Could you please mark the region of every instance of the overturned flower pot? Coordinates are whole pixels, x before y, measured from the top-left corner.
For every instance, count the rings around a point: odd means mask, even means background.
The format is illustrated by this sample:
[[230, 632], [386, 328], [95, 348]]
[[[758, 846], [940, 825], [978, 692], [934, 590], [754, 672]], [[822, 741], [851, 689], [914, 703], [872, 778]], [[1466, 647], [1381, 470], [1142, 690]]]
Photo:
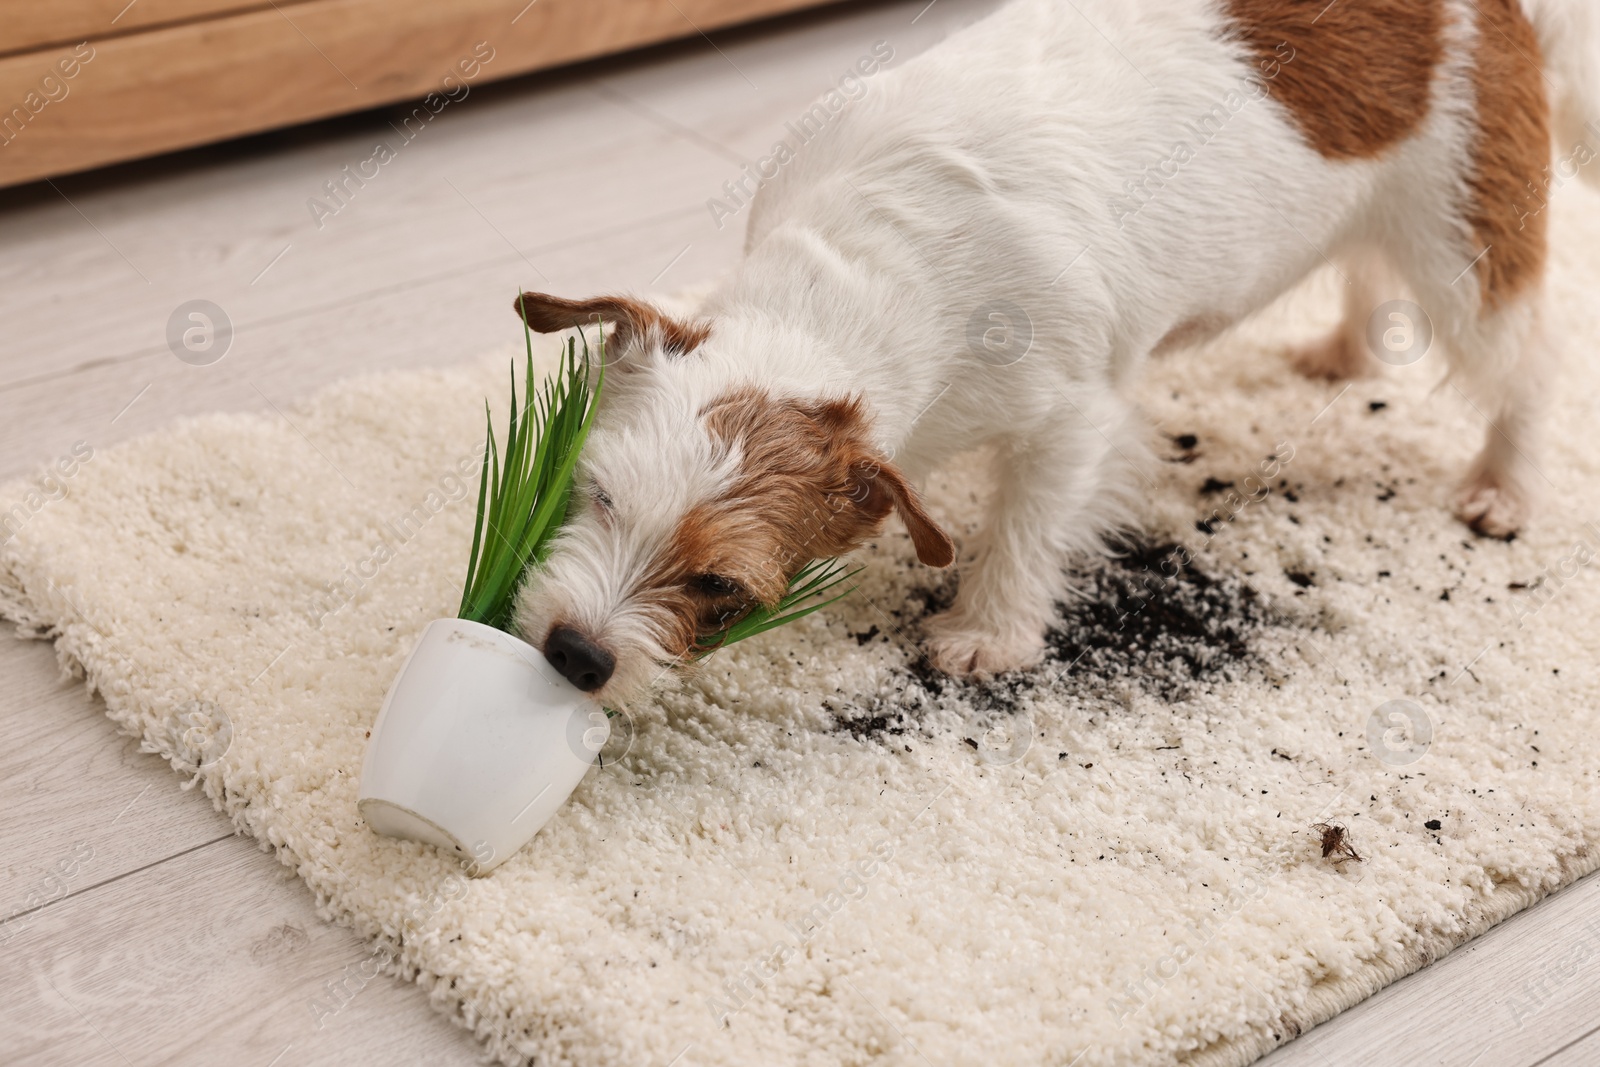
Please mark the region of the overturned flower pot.
[[391, 686], [372, 731], [361, 773], [358, 808], [371, 829], [388, 836], [428, 843], [467, 860], [472, 874], [488, 873], [526, 844], [576, 789], [610, 734], [604, 709], [557, 673], [536, 648], [501, 630], [465, 619], [440, 619], [430, 623]]

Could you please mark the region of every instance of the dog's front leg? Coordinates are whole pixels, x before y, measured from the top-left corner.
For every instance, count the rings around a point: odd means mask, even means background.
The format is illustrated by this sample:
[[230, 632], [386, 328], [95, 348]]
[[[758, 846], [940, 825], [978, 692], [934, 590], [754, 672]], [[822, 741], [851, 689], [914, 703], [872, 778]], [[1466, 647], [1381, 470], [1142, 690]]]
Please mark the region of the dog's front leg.
[[986, 676], [1031, 665], [1040, 658], [1054, 606], [1067, 590], [1065, 564], [1073, 553], [1099, 550], [1104, 534], [1120, 521], [1126, 510], [1126, 485], [1133, 476], [1128, 457], [1137, 454], [1127, 408], [1115, 401], [1100, 406], [1098, 429], [1081, 410], [1068, 409], [1063, 424], [1000, 450], [995, 493], [986, 510], [990, 521], [979, 533], [960, 569], [958, 594], [953, 607], [930, 621], [927, 650], [934, 667], [957, 676]]

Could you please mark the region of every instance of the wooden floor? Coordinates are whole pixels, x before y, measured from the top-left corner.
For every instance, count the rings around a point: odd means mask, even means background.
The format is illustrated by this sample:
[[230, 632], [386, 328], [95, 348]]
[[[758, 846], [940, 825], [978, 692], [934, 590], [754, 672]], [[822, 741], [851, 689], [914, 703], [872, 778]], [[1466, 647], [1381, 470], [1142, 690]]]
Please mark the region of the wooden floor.
[[[515, 83], [478, 89], [448, 108], [330, 214], [308, 206], [371, 152], [377, 139], [398, 140], [384, 113], [0, 194], [0, 479], [26, 473], [82, 441], [97, 449], [193, 412], [264, 409], [355, 372], [447, 364], [517, 336], [508, 303], [521, 284], [575, 296], [610, 289], [668, 290], [714, 277], [737, 261], [743, 213], [718, 228], [706, 203], [780, 135], [782, 126], [882, 39], [903, 59], [990, 7], [986, 0], [851, 5]], [[305, 888], [129, 739], [118, 735], [80, 685], [60, 680], [48, 646], [0, 640], [0, 920], [0, 987], [0, 1063], [83, 1064], [469, 1064], [476, 1044], [433, 1011], [420, 991], [380, 975], [319, 1027], [314, 1005], [328, 985], [359, 974], [368, 952], [348, 932], [319, 921]], [[1570, 1067], [1600, 1063], [1600, 882], [1590, 878], [1274, 1054], [1271, 1065]], [[199, 298], [221, 307], [235, 332], [225, 357], [200, 367], [176, 359], [165, 338], [174, 309]]]

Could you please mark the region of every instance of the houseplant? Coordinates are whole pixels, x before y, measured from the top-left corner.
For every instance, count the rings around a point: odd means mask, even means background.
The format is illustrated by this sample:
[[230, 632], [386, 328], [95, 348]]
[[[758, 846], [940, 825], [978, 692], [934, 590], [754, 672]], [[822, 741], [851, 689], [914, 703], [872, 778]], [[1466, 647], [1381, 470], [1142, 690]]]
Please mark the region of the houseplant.
[[[513, 364], [511, 408], [502, 451], [490, 416], [468, 573], [457, 617], [431, 621], [391, 685], [370, 735], [361, 775], [358, 807], [370, 827], [385, 835], [428, 843], [464, 858], [472, 874], [488, 873], [533, 838], [580, 782], [609, 736], [610, 713], [560, 675], [537, 649], [511, 632], [515, 594], [524, 580], [532, 580], [567, 516], [575, 470], [604, 382], [604, 333], [600, 334], [596, 367], [583, 331], [568, 340], [557, 371], [536, 389], [530, 331], [525, 328], [526, 357], [521, 407]], [[836, 590], [851, 574], [837, 561], [816, 561], [799, 570], [778, 605], [757, 607], [718, 632], [702, 635], [695, 646], [699, 657], [811, 613], [849, 592]]]

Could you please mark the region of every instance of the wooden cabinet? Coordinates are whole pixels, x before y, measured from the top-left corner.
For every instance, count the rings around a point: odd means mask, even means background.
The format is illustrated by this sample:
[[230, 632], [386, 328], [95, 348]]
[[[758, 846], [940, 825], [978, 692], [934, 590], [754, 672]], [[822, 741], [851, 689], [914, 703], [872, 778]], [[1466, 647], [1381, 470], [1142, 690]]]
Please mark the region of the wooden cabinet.
[[315, 0], [259, 3], [235, 0], [0, 0], [0, 187], [409, 99], [446, 100], [468, 86], [816, 5], [817, 0]]

